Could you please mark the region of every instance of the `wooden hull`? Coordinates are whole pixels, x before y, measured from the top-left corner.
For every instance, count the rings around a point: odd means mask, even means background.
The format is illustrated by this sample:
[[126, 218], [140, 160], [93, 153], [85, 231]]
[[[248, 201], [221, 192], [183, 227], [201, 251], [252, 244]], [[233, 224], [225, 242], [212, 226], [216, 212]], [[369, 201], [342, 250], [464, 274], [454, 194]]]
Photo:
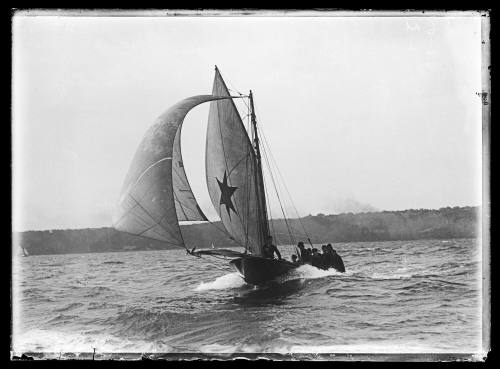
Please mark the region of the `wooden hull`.
[[258, 285], [262, 285], [284, 274], [293, 269], [297, 268], [300, 265], [283, 260], [271, 259], [251, 255], [231, 260], [230, 263], [240, 274], [247, 283]]

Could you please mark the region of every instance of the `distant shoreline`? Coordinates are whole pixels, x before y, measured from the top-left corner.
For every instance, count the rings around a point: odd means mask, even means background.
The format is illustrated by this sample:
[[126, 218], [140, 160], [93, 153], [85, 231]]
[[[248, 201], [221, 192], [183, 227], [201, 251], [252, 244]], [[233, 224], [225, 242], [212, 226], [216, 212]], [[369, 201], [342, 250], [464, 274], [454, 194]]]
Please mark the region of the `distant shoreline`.
[[[401, 211], [388, 211], [357, 213], [347, 213], [332, 215], [317, 214], [295, 219], [288, 219], [288, 226], [293, 230], [295, 242], [300, 241], [308, 242], [303, 227], [313, 243], [342, 243], [357, 242], [402, 241], [477, 238], [478, 222], [480, 207], [448, 207], [437, 209], [413, 209]], [[97, 228], [13, 232], [14, 251], [21, 253], [23, 248], [30, 255], [65, 254], [163, 250], [178, 249], [162, 242], [144, 238], [117, 231], [112, 227]], [[181, 225], [183, 236], [188, 247], [196, 246], [202, 248], [211, 247], [212, 243], [217, 247], [236, 247], [240, 246], [211, 224], [201, 223], [202, 224]], [[291, 244], [285, 221], [281, 219], [273, 219], [270, 224], [278, 244]]]
[[[114, 253], [137, 252], [164, 251], [184, 251], [183, 249], [175, 247], [159, 249], [129, 250], [107, 250], [74, 252], [53, 254], [34, 254], [28, 256], [58, 255], [81, 255], [85, 254], [108, 253]], [[476, 240], [480, 238], [476, 237], [471, 238], [466, 237], [462, 238], [447, 238], [425, 239], [403, 240], [377, 241], [359, 241], [337, 242], [329, 242], [333, 245], [343, 244], [358, 243], [356, 244], [368, 243], [372, 244], [374, 243], [395, 242], [418, 241], [437, 241], [470, 240]], [[279, 248], [295, 247], [297, 245], [291, 244], [278, 244]], [[241, 246], [225, 246], [225, 248], [233, 249], [234, 248], [241, 248]], [[311, 247], [307, 242], [305, 245], [306, 248]], [[316, 246], [322, 243], [312, 243]]]

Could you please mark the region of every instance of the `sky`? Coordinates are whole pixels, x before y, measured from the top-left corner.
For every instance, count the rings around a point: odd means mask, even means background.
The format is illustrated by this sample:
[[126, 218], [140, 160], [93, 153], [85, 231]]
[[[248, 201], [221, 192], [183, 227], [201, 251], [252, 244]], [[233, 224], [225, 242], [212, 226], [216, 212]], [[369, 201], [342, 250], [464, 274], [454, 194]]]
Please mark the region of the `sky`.
[[[475, 94], [481, 90], [481, 16], [411, 17], [207, 17], [138, 17], [20, 16], [13, 17], [12, 139], [13, 145], [13, 230], [76, 228], [111, 226], [112, 212], [133, 155], [146, 130], [163, 111], [188, 96], [211, 93], [215, 64], [230, 88], [246, 94], [251, 88], [255, 99], [257, 119], [283, 179], [282, 196], [288, 216], [351, 211], [358, 207], [391, 210], [453, 206], [476, 206], [481, 204], [481, 99]], [[193, 108], [183, 124], [182, 149], [185, 168], [196, 198], [210, 219], [217, 219], [206, 190], [204, 162], [205, 136], [209, 104]], [[277, 201], [270, 199], [272, 216], [281, 217]], [[268, 192], [273, 192], [268, 176]]]

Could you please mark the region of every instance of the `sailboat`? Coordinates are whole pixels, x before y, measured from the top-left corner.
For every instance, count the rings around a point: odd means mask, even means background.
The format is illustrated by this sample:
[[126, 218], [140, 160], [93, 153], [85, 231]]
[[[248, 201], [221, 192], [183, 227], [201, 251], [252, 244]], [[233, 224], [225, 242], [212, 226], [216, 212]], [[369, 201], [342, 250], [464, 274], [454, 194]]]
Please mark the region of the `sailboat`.
[[[199, 257], [206, 256], [221, 256], [231, 258], [230, 263], [247, 283], [258, 285], [264, 284], [297, 267], [296, 263], [270, 257], [265, 249], [270, 235], [259, 138], [252, 91], [247, 95], [232, 96], [229, 91], [216, 66], [212, 95], [200, 95], [189, 97], [177, 103], [160, 115], [146, 133], [136, 152], [122, 187], [118, 204], [113, 219], [114, 228], [121, 231], [162, 241], [171, 246], [184, 247], [188, 254]], [[221, 248], [191, 249], [185, 244], [179, 221], [209, 221], [198, 204], [192, 191], [184, 168], [181, 150], [181, 132], [184, 119], [190, 110], [202, 103], [210, 103], [209, 110], [205, 152], [206, 180], [210, 199], [220, 218], [226, 234], [240, 246], [244, 248], [244, 252]], [[250, 135], [245, 127], [233, 99], [248, 98], [251, 121]]]

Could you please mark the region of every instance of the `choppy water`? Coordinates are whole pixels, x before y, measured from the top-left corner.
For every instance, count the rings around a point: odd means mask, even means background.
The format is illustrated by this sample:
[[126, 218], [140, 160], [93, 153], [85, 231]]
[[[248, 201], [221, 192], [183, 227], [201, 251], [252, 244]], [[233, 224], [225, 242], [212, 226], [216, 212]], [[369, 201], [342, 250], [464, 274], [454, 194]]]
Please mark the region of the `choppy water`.
[[[223, 261], [216, 261], [216, 265], [188, 256], [182, 250], [18, 257], [14, 262], [13, 297], [13, 350], [16, 355], [25, 352], [45, 352], [45, 357], [58, 356], [60, 352], [91, 352], [95, 346], [97, 354], [117, 352], [279, 352], [379, 352], [479, 352], [481, 348], [480, 250], [477, 239], [334, 244], [334, 248], [343, 257], [347, 272], [323, 271], [303, 265], [271, 288], [255, 288], [246, 284], [235, 272], [220, 270], [228, 265]], [[283, 254], [290, 255], [292, 248], [281, 247]]]

